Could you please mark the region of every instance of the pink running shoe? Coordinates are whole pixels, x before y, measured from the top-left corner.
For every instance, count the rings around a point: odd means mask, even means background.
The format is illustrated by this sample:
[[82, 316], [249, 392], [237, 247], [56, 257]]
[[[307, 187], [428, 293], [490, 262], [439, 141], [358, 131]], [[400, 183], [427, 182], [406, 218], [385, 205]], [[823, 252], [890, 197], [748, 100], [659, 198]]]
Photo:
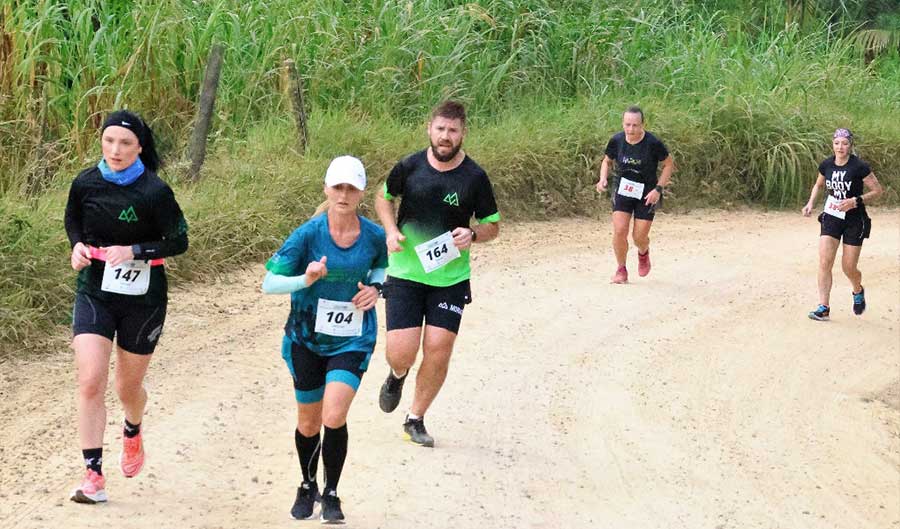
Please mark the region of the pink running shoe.
[[628, 277], [627, 267], [623, 265], [618, 267], [616, 272], [611, 279], [611, 283], [618, 284], [622, 284], [627, 283]]
[[70, 498], [73, 502], [88, 504], [95, 504], [101, 502], [107, 502], [108, 498], [104, 489], [105, 485], [105, 477], [95, 471], [88, 469], [81, 485], [72, 492]]
[[141, 470], [145, 461], [145, 454], [142, 443], [142, 433], [138, 433], [134, 438], [123, 437], [123, 449], [120, 456], [120, 467], [125, 477], [130, 478], [136, 476]]
[[651, 269], [651, 264], [649, 254], [649, 248], [645, 254], [638, 253], [638, 272], [640, 277], [644, 277], [648, 275]]

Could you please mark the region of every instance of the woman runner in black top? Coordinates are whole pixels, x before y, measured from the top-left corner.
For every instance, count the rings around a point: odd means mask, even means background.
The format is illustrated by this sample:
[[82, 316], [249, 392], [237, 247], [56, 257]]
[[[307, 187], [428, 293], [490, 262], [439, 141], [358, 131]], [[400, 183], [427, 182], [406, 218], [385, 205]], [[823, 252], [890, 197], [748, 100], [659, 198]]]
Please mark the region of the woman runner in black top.
[[[612, 214], [613, 232], [612, 240], [617, 266], [610, 282], [619, 284], [628, 282], [626, 263], [628, 248], [628, 232], [632, 217], [634, 217], [632, 236], [638, 251], [638, 272], [641, 277], [648, 275], [651, 268], [649, 249], [650, 242], [649, 233], [657, 209], [661, 204], [664, 188], [669, 182], [675, 167], [673, 159], [664, 144], [652, 134], [644, 129], [643, 112], [638, 106], [630, 106], [623, 114], [623, 131], [616, 134], [608, 142], [601, 165], [596, 189], [600, 194], [608, 188], [609, 169], [615, 164], [616, 183], [611, 191], [613, 210]], [[657, 179], [657, 168], [662, 163], [661, 173]]]
[[147, 396], [142, 384], [153, 351], [158, 341], [165, 319], [167, 300], [167, 283], [163, 263], [165, 257], [184, 253], [188, 245], [186, 222], [169, 186], [155, 174], [159, 164], [152, 132], [139, 116], [127, 111], [111, 113], [103, 124], [101, 140], [103, 158], [100, 163], [81, 172], [72, 184], [65, 213], [65, 228], [72, 247], [71, 267], [79, 272], [73, 314], [73, 343], [78, 381], [78, 429], [86, 470], [82, 484], [71, 493], [71, 500], [81, 503], [107, 502], [102, 465], [102, 449], [106, 415], [104, 398], [113, 337], [117, 341], [116, 390], [124, 409], [124, 431], [120, 467], [126, 477], [136, 476], [143, 467], [144, 453], [140, 428]]
[[[869, 202], [882, 192], [882, 187], [868, 165], [852, 153], [853, 137], [849, 129], [839, 128], [834, 132], [832, 146], [834, 154], [820, 164], [816, 181], [812, 188], [809, 200], [802, 210], [803, 216], [811, 216], [819, 190], [823, 187], [827, 189], [824, 209], [818, 218], [821, 225], [819, 248], [819, 265], [817, 277], [819, 300], [819, 306], [807, 316], [820, 322], [830, 318], [830, 292], [832, 284], [832, 269], [839, 243], [843, 238], [842, 268], [853, 287], [853, 312], [860, 316], [866, 308], [865, 293], [861, 283], [861, 274], [858, 265], [863, 239], [868, 238], [871, 230], [871, 221], [865, 209], [865, 203]], [[865, 187], [869, 192], [863, 193]]]

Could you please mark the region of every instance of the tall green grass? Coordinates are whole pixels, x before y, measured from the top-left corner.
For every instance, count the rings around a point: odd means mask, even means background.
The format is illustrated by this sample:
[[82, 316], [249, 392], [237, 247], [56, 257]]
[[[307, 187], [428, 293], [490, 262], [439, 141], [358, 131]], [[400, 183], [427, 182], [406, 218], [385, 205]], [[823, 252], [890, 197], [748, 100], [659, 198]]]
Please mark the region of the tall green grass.
[[[782, 2], [760, 2], [748, 7], [712, 12], [694, 2], [572, 0], [564, 3], [541, 0], [483, 0], [475, 2], [387, 0], [352, 2], [329, 0], [194, 1], [182, 0], [111, 2], [100, 0], [9, 2], [0, 9], [0, 193], [23, 189], [25, 176], [48, 173], [72, 160], [82, 163], [90, 155], [95, 131], [105, 111], [125, 105], [145, 112], [169, 150], [181, 153], [190, 124], [206, 56], [213, 42], [228, 46], [217, 106], [216, 137], [240, 138], [249, 127], [287, 110], [281, 64], [285, 58], [295, 59], [307, 84], [309, 104], [317, 110], [345, 110], [414, 123], [438, 100], [452, 96], [467, 102], [474, 117], [490, 120], [535, 102], [663, 99], [670, 106], [705, 112], [709, 104], [751, 108], [767, 106], [777, 112], [805, 111], [822, 103], [840, 112], [851, 101], [883, 102], [888, 108], [867, 105], [880, 116], [895, 108], [899, 88], [880, 82], [879, 76], [897, 67], [896, 53], [882, 70], [865, 63], [850, 29], [824, 21], [784, 26], [788, 14]], [[863, 110], [848, 112], [849, 119], [861, 117]]]
[[[126, 105], [143, 113], [156, 131], [168, 168], [162, 174], [173, 186], [190, 222], [191, 251], [170, 261], [175, 280], [201, 279], [263, 259], [321, 202], [321, 176], [331, 157], [349, 152], [364, 159], [374, 187], [397, 158], [424, 145], [424, 121], [431, 106], [447, 96], [467, 102], [472, 120], [467, 149], [491, 174], [505, 218], [550, 218], [562, 215], [598, 215], [609, 206], [593, 192], [594, 170], [609, 136], [620, 127], [622, 108], [635, 102], [645, 108], [648, 129], [665, 139], [678, 164], [668, 208], [743, 204], [794, 208], [804, 201], [819, 161], [829, 154], [829, 132], [840, 125], [853, 128], [861, 151], [888, 189], [884, 202], [898, 204], [900, 194], [900, 57], [894, 50], [872, 58], [859, 51], [853, 29], [826, 22], [786, 25], [782, 2], [758, 2], [750, 13], [739, 8], [710, 11], [694, 2], [494, 0], [472, 2], [375, 0], [151, 1], [9, 1], [0, 8], [0, 349], [34, 349], [53, 327], [67, 320], [74, 283], [62, 223], [64, 198], [75, 171], [98, 160], [96, 128], [106, 111]], [[181, 160], [208, 49], [217, 41], [227, 46], [207, 164], [199, 184], [182, 181]], [[309, 152], [298, 155], [281, 61], [294, 58], [305, 81], [311, 113]]]

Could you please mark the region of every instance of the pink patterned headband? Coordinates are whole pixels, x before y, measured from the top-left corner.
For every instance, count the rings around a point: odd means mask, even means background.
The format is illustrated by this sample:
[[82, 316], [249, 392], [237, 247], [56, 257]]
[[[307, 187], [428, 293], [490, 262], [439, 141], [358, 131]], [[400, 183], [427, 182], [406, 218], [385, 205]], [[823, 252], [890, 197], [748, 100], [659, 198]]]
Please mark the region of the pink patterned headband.
[[846, 138], [852, 142], [853, 135], [849, 129], [843, 128], [839, 128], [835, 130], [833, 135], [833, 139], [842, 138]]

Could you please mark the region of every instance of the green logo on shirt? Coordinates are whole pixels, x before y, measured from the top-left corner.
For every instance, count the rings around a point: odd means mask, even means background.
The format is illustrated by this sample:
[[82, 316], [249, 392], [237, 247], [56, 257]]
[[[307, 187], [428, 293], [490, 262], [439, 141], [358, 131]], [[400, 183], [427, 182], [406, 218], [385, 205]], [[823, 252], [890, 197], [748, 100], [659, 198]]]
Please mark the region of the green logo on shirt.
[[126, 210], [123, 209], [118, 218], [118, 219], [127, 222], [125, 223], [137, 222], [138, 218], [134, 210], [133, 206], [131, 206]]
[[455, 192], [451, 194], [448, 194], [444, 197], [443, 202], [447, 203], [453, 206], [459, 206], [459, 203], [458, 194]]

